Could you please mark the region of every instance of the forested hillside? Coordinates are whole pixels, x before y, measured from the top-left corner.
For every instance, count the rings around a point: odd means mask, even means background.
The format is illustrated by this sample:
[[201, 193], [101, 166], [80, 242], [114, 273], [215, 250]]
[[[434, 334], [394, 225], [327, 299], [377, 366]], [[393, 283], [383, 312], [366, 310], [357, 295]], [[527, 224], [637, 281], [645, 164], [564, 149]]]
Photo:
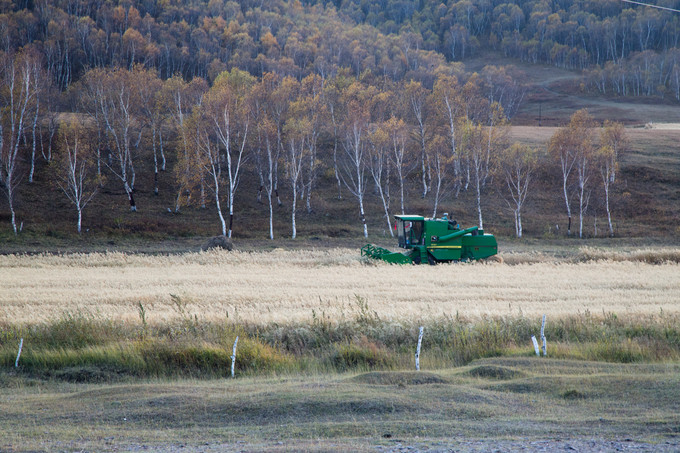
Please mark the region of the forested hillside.
[[[390, 232], [389, 215], [407, 210], [435, 216], [452, 206], [482, 227], [486, 219], [506, 234], [522, 235], [522, 210], [542, 218], [527, 230], [534, 234], [614, 235], [610, 203], [641, 219], [628, 218], [618, 232], [627, 234], [651, 217], [661, 222], [673, 213], [645, 201], [655, 184], [639, 186], [620, 177], [638, 172], [649, 178], [649, 168], [620, 165], [631, 144], [621, 124], [592, 116], [573, 105], [556, 118], [561, 127], [539, 145], [512, 138], [512, 119], [535, 94], [536, 78], [527, 76], [532, 67], [552, 66], [566, 73], [572, 92], [580, 96], [630, 98], [674, 107], [680, 99], [680, 15], [671, 11], [632, 5], [621, 1], [349, 1], [150, 1], [25, 0], [0, 2], [0, 100], [2, 127], [0, 183], [5, 196], [0, 208], [3, 234], [61, 235], [85, 231], [94, 235], [157, 234], [239, 234], [234, 218], [244, 221], [240, 234], [252, 237], [296, 237], [300, 215], [305, 216], [304, 235], [368, 233], [368, 227]], [[671, 176], [653, 179], [664, 187], [678, 183], [674, 167]], [[680, 6], [678, 0], [658, 3], [671, 9]], [[478, 69], [475, 73], [465, 66], [471, 60]], [[563, 230], [550, 226], [559, 217]]]
[[[523, 61], [587, 70], [587, 84], [603, 92], [612, 91], [624, 95], [663, 95], [667, 91], [680, 100], [680, 18], [676, 12], [635, 5], [618, 0], [522, 0], [508, 3], [500, 0], [420, 1], [284, 1], [164, 0], [122, 1], [102, 0], [22, 0], [0, 4], [3, 50], [16, 50], [30, 44], [40, 48], [45, 66], [58, 88], [65, 89], [91, 67], [130, 67], [137, 62], [154, 69], [164, 79], [180, 73], [186, 80], [197, 76], [211, 81], [223, 70], [237, 67], [259, 77], [267, 71], [300, 78], [315, 72], [324, 78], [342, 67], [351, 68], [357, 76], [366, 70], [394, 80], [424, 77], [444, 61], [462, 61], [492, 49]], [[680, 7], [680, 1], [662, 0], [655, 4], [672, 9]]]

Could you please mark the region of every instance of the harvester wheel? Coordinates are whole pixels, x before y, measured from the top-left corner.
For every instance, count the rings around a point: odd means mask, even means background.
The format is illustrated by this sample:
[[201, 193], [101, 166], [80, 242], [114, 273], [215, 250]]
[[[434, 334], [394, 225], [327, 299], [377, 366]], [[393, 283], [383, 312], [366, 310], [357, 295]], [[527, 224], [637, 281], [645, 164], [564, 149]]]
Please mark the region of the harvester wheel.
[[436, 265], [438, 262], [434, 256], [428, 253], [428, 264], [431, 265]]
[[421, 262], [421, 258], [419, 254], [416, 255], [416, 256], [412, 258], [412, 263], [416, 265], [419, 265]]

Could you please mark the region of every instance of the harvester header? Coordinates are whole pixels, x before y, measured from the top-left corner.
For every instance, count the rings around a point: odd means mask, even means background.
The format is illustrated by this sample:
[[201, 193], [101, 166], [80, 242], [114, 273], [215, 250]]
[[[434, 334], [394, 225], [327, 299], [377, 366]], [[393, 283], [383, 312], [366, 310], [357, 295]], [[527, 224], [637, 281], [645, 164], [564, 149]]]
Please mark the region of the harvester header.
[[490, 257], [498, 253], [497, 244], [494, 235], [486, 234], [476, 226], [462, 230], [457, 222], [449, 219], [447, 213], [441, 218], [427, 218], [415, 215], [395, 215], [395, 228], [398, 238], [398, 246], [408, 251], [403, 253], [390, 251], [383, 248], [368, 244], [361, 248], [362, 255], [392, 263], [403, 264], [411, 263], [416, 264], [424, 263], [435, 264], [439, 262], [465, 261], [476, 260]]

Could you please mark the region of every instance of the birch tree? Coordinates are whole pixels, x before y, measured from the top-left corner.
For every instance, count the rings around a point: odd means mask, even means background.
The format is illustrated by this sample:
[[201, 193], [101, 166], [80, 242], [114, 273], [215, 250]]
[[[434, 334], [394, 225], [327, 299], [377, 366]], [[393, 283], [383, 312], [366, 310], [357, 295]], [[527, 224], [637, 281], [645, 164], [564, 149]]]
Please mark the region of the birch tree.
[[446, 194], [450, 191], [451, 187], [450, 168], [453, 158], [448, 152], [449, 150], [446, 138], [442, 135], [436, 134], [432, 138], [428, 144], [428, 152], [434, 176], [432, 181], [434, 194], [433, 205], [433, 212], [432, 217], [436, 218], [439, 205]]
[[286, 155], [286, 171], [292, 191], [291, 221], [292, 231], [292, 238], [295, 239], [297, 235], [296, 217], [298, 193], [305, 158], [308, 153], [308, 141], [311, 129], [311, 125], [309, 119], [305, 117], [297, 118], [293, 117], [288, 119], [284, 125], [285, 138], [287, 146]]
[[[136, 72], [137, 81], [136, 84], [139, 96], [140, 104], [138, 108], [141, 114], [139, 119], [142, 124], [151, 131], [151, 137], [154, 177], [154, 194], [158, 196], [159, 190], [159, 169], [165, 170], [165, 158], [162, 148], [162, 123], [164, 106], [162, 102], [162, 82], [155, 72], [145, 69], [139, 68]], [[158, 150], [158, 143], [160, 133], [161, 152], [163, 163], [159, 167]]]
[[340, 121], [344, 113], [343, 110], [344, 106], [341, 102], [341, 92], [346, 87], [345, 83], [347, 79], [337, 75], [335, 78], [326, 82], [323, 93], [323, 98], [331, 121], [333, 141], [333, 163], [334, 175], [336, 179], [338, 191], [338, 199], [342, 199], [342, 185], [338, 163], [338, 148], [340, 132], [339, 133]]
[[224, 157], [226, 162], [229, 220], [227, 236], [232, 238], [234, 214], [234, 201], [241, 175], [242, 165], [246, 156], [246, 146], [249, 136], [252, 116], [249, 96], [251, 88], [255, 81], [254, 76], [234, 68], [231, 72], [224, 72], [216, 78], [211, 89], [206, 96], [204, 109], [206, 116], [220, 147], [224, 150]]
[[[285, 109], [287, 116], [282, 128], [277, 128], [277, 137], [284, 137], [286, 150], [284, 154], [285, 158], [285, 171], [292, 191], [291, 214], [291, 236], [294, 240], [297, 236], [297, 204], [300, 193], [304, 163], [309, 153], [309, 142], [311, 135], [312, 125], [304, 102], [294, 101]], [[286, 78], [277, 95], [291, 99], [297, 99], [300, 95], [300, 86], [293, 78]], [[275, 121], [277, 121], [281, 112], [273, 111]]]
[[268, 203], [269, 217], [269, 238], [274, 240], [273, 215], [273, 207], [272, 198], [274, 190], [274, 168], [279, 159], [279, 150], [277, 146], [277, 129], [271, 114], [268, 108], [270, 92], [269, 88], [276, 85], [276, 75], [272, 73], [265, 73], [259, 83], [254, 87], [252, 93], [253, 118], [257, 133], [257, 148], [256, 146], [258, 172], [261, 180], [261, 187], [258, 191], [258, 200], [261, 196], [261, 190], [266, 190]]
[[464, 109], [463, 102], [461, 98], [461, 90], [455, 77], [442, 75], [436, 81], [433, 90], [433, 98], [441, 123], [443, 124], [448, 136], [450, 153], [450, 158], [453, 165], [453, 179], [457, 197], [462, 186], [461, 155], [459, 148], [460, 134], [459, 128], [464, 116]]
[[[628, 145], [628, 138], [622, 123], [605, 120], [601, 134], [600, 141], [603, 146], [607, 146], [611, 148], [614, 154], [611, 156], [612, 162], [617, 163], [620, 159], [620, 155]], [[611, 165], [611, 172], [610, 179], [611, 183], [615, 183], [616, 175], [618, 171], [617, 165]]]
[[185, 118], [184, 125], [186, 129], [185, 136], [195, 149], [195, 153], [191, 153], [195, 158], [191, 166], [192, 170], [190, 174], [193, 182], [186, 185], [190, 186], [200, 185], [202, 181], [206, 182], [205, 186], [213, 193], [216, 210], [220, 223], [222, 235], [227, 236], [227, 226], [221, 203], [223, 182], [222, 171], [222, 158], [219, 141], [212, 133], [210, 113], [205, 113], [199, 106], [189, 117]]
[[498, 161], [498, 167], [505, 183], [510, 200], [506, 199], [508, 206], [512, 209], [514, 216], [516, 237], [521, 238], [523, 234], [522, 219], [522, 208], [526, 200], [537, 164], [537, 150], [531, 147], [518, 143], [514, 143], [511, 147], [504, 149]]
[[74, 206], [77, 212], [77, 231], [79, 235], [82, 229], [82, 213], [87, 204], [93, 199], [99, 188], [98, 177], [96, 173], [96, 155], [94, 151], [97, 146], [96, 140], [87, 135], [91, 132], [76, 122], [60, 127], [59, 135], [60, 151], [57, 155], [54, 163], [58, 185], [68, 199]]
[[612, 175], [615, 171], [617, 163], [615, 159], [615, 154], [614, 150], [611, 146], [605, 145], [598, 148], [595, 158], [596, 160], [598, 169], [602, 179], [605, 202], [605, 207], [607, 216], [609, 233], [610, 237], [614, 236], [613, 226], [612, 222], [610, 206], [610, 191], [612, 183]]
[[579, 238], [583, 238], [583, 220], [588, 208], [591, 190], [590, 186], [592, 174], [595, 167], [594, 124], [593, 118], [588, 114], [586, 110], [580, 110], [572, 116], [570, 124], [572, 131], [574, 141], [573, 143], [576, 156], [576, 170], [578, 191], [579, 207]]
[[367, 163], [368, 168], [375, 185], [383, 207], [388, 230], [393, 238], [394, 234], [391, 226], [390, 213], [390, 194], [389, 190], [390, 186], [390, 172], [391, 168], [390, 161], [390, 140], [387, 129], [382, 125], [374, 128], [367, 136], [369, 149]]
[[572, 193], [570, 189], [571, 183], [571, 176], [576, 169], [576, 180], [577, 194], [579, 201], [579, 236], [582, 237], [582, 218], [587, 209], [589, 192], [587, 190], [587, 185], [589, 180], [592, 161], [593, 141], [593, 130], [594, 124], [592, 118], [584, 108], [573, 114], [568, 125], [557, 130], [550, 139], [548, 147], [549, 152], [553, 159], [559, 163], [562, 177], [562, 190], [568, 217], [567, 235], [571, 235], [572, 213], [570, 199]]
[[400, 213], [405, 214], [405, 185], [406, 179], [413, 168], [410, 158], [407, 152], [407, 146], [408, 136], [407, 127], [402, 119], [398, 119], [392, 116], [387, 122], [383, 123], [383, 127], [388, 135], [391, 151], [391, 159], [397, 178], [399, 184], [400, 200]]
[[306, 179], [303, 184], [305, 195], [305, 201], [307, 213], [311, 215], [312, 211], [311, 200], [312, 192], [315, 182], [318, 163], [318, 142], [320, 134], [322, 130], [322, 122], [325, 117], [325, 106], [322, 97], [322, 79], [317, 75], [311, 75], [304, 78], [300, 84], [301, 92], [301, 97], [295, 103], [301, 103], [301, 107], [305, 109], [310, 125], [308, 144], [309, 153], [306, 159], [306, 170], [303, 175]]
[[[288, 110], [291, 104], [297, 96], [299, 91], [299, 84], [297, 80], [291, 77], [285, 77], [272, 89], [269, 106], [275, 126], [276, 124], [277, 139], [276, 143], [277, 149], [277, 155], [280, 155], [284, 146], [283, 128], [287, 120]], [[278, 207], [283, 206], [279, 194], [278, 175], [278, 158], [274, 163], [274, 193], [276, 197]]]
[[135, 121], [132, 110], [140, 103], [130, 74], [127, 70], [119, 69], [112, 70], [94, 69], [87, 72], [83, 78], [83, 83], [88, 86], [87, 93], [92, 96], [90, 100], [90, 109], [97, 109], [106, 131], [110, 139], [109, 155], [111, 160], [106, 165], [112, 173], [122, 184], [128, 199], [131, 211], [137, 211], [137, 206], [133, 196], [134, 182], [134, 171], [132, 149], [132, 140], [135, 133]]
[[549, 142], [548, 146], [548, 150], [553, 159], [558, 161], [562, 179], [562, 191], [568, 218], [567, 234], [571, 236], [572, 213], [570, 200], [571, 192], [569, 188], [571, 174], [576, 162], [576, 157], [575, 150], [571, 143], [572, 139], [568, 128], [560, 128], [554, 133]]
[[0, 93], [4, 107], [0, 112], [0, 184], [7, 198], [9, 206], [13, 231], [16, 236], [18, 232], [14, 202], [17, 188], [21, 180], [19, 155], [20, 143], [26, 127], [27, 122], [31, 117], [31, 108], [34, 97], [32, 78], [36, 72], [35, 66], [39, 63], [29, 55], [20, 54], [16, 55], [0, 53], [0, 69], [2, 73]]
[[[79, 83], [79, 88], [80, 94], [78, 108], [83, 112], [88, 115], [95, 126], [97, 135], [97, 145], [95, 151], [96, 157], [97, 175], [102, 181], [102, 168], [103, 164], [102, 155], [107, 145], [106, 126], [97, 102], [99, 96], [102, 89], [98, 78], [104, 74], [103, 70], [97, 69], [97, 76], [88, 79], [86, 74]], [[54, 122], [54, 131], [58, 128], [56, 121], [56, 111], [52, 119]]]
[[590, 184], [595, 162], [595, 148], [590, 140], [584, 141], [578, 150], [576, 163], [579, 207], [579, 238], [583, 238], [583, 220], [588, 208], [591, 191]]
[[426, 147], [426, 134], [427, 132], [426, 123], [428, 92], [420, 82], [411, 81], [405, 86], [404, 91], [405, 99], [409, 106], [412, 115], [415, 121], [416, 129], [415, 135], [420, 151], [420, 162], [422, 175], [421, 179], [423, 188], [421, 198], [425, 198], [429, 190], [428, 179], [428, 165]]
[[482, 193], [489, 175], [492, 161], [497, 155], [504, 144], [506, 132], [503, 112], [499, 104], [493, 103], [487, 112], [488, 118], [485, 125], [468, 120], [464, 127], [464, 140], [465, 154], [471, 170], [471, 181], [474, 186], [479, 224], [479, 228], [483, 230], [482, 201]]
[[51, 79], [42, 68], [40, 55], [35, 49], [31, 48], [25, 56], [31, 60], [30, 69], [32, 73], [30, 77], [31, 83], [30, 89], [33, 93], [33, 99], [31, 107], [32, 118], [31, 119], [31, 149], [30, 166], [28, 182], [33, 183], [34, 179], [36, 159], [36, 152], [38, 140], [37, 133], [40, 120], [45, 116], [44, 112], [46, 103], [43, 98], [49, 96], [49, 87]]
[[375, 96], [375, 88], [362, 86], [361, 82], [355, 82], [342, 93], [342, 98], [346, 108], [346, 114], [343, 122], [342, 133], [342, 143], [344, 151], [344, 158], [342, 164], [341, 179], [351, 194], [356, 198], [359, 205], [360, 219], [362, 223], [364, 237], [368, 237], [368, 233], [365, 214], [364, 202], [366, 187], [366, 168], [367, 164], [366, 139], [367, 129], [370, 122], [370, 113], [371, 101]]
[[471, 169], [471, 179], [476, 191], [476, 205], [478, 213], [478, 225], [481, 230], [483, 227], [483, 223], [481, 203], [481, 199], [483, 174], [486, 151], [487, 149], [485, 135], [483, 128], [480, 124], [476, 124], [468, 120], [463, 127], [464, 152]]
[[610, 206], [610, 192], [611, 187], [615, 182], [615, 176], [618, 170], [618, 158], [627, 145], [628, 141], [622, 124], [608, 121], [604, 123], [600, 138], [600, 147], [597, 152], [596, 159], [598, 168], [602, 179], [605, 198], [605, 207], [607, 215], [609, 232], [610, 237], [614, 237]]
[[201, 103], [203, 97], [208, 89], [207, 84], [204, 79], [195, 77], [188, 83], [183, 80], [181, 76], [176, 75], [165, 81], [160, 96], [162, 96], [162, 104], [169, 108], [170, 116], [179, 133], [177, 149], [177, 162], [174, 169], [175, 176], [178, 186], [175, 204], [175, 212], [179, 212], [181, 205], [190, 204], [191, 194], [189, 187], [192, 172], [191, 163], [193, 159], [192, 152], [189, 148], [189, 144], [184, 123], [187, 116], [191, 114], [193, 108]]

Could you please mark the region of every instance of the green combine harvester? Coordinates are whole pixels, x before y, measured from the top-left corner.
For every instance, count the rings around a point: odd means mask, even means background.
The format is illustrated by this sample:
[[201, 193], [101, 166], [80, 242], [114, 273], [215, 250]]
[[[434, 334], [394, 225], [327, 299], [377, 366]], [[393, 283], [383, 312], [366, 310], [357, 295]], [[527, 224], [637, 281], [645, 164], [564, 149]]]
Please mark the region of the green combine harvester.
[[403, 253], [390, 251], [386, 249], [369, 244], [361, 248], [361, 255], [397, 264], [412, 264], [448, 262], [478, 260], [496, 255], [498, 250], [495, 236], [487, 234], [476, 226], [462, 230], [456, 221], [448, 219], [448, 214], [439, 219], [412, 215], [395, 215], [396, 222], [395, 226], [398, 236], [398, 246], [408, 251]]

